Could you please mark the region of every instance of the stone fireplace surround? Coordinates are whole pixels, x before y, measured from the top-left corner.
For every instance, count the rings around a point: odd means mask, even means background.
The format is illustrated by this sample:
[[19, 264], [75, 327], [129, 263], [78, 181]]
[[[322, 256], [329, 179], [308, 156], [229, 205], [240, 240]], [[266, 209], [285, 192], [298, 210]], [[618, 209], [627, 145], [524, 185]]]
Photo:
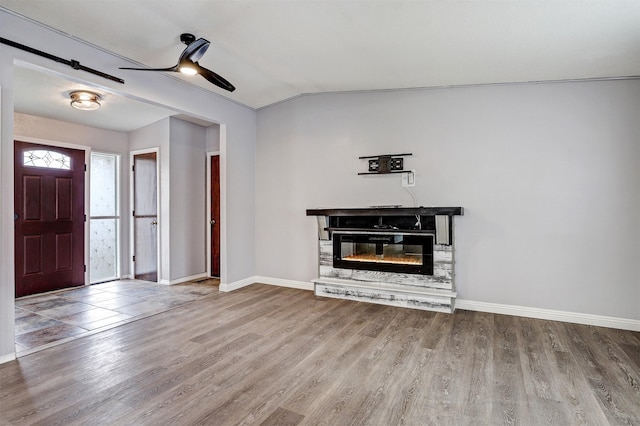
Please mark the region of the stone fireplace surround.
[[[308, 209], [307, 216], [317, 216], [319, 241], [319, 277], [313, 280], [315, 295], [320, 296], [345, 299], [440, 312], [454, 313], [456, 295], [454, 277], [454, 245], [453, 220], [454, 216], [463, 215], [463, 207], [381, 207], [372, 208]], [[334, 267], [334, 234], [343, 232], [354, 233], [364, 233], [433, 235], [433, 275], [343, 268]], [[419, 219], [421, 227], [414, 226]]]

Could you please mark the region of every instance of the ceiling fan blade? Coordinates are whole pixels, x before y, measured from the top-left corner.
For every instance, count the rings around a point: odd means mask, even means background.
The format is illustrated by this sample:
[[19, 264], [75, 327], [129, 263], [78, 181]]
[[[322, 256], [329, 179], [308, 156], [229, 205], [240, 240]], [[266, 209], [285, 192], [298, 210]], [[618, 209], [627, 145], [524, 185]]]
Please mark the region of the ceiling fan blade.
[[230, 92], [234, 92], [235, 88], [231, 83], [219, 75], [212, 71], [199, 65], [197, 62], [193, 62], [197, 68], [199, 74], [210, 82], [219, 87]]
[[186, 61], [196, 62], [202, 57], [209, 47], [210, 43], [209, 41], [203, 38], [200, 38], [196, 40], [188, 44], [188, 45], [181, 54], [178, 62], [182, 63]]
[[176, 66], [165, 68], [137, 68], [125, 67], [121, 67], [118, 69], [128, 70], [149, 71], [157, 71], [172, 72], [176, 72], [178, 71], [178, 67], [176, 64]]

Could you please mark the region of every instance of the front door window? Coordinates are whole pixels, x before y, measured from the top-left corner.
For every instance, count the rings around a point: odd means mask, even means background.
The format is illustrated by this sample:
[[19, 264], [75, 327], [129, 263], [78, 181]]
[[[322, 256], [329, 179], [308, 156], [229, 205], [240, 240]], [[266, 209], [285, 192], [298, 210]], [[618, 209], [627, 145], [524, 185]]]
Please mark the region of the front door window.
[[32, 150], [25, 150], [23, 153], [23, 165], [30, 167], [40, 167], [67, 170], [71, 170], [71, 157], [55, 151], [36, 149]]

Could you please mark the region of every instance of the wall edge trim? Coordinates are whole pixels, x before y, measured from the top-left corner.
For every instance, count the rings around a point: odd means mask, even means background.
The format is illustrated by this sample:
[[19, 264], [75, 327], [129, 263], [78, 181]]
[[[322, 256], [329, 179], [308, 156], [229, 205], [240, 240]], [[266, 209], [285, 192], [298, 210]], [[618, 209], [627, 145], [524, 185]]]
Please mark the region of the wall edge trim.
[[538, 308], [473, 301], [469, 300], [457, 299], [455, 305], [457, 309], [525, 317], [539, 319], [573, 323], [634, 331], [640, 331], [640, 320], [589, 314]]
[[15, 352], [5, 355], [1, 356], [0, 357], [0, 364], [6, 363], [14, 360], [17, 359], [16, 356]]
[[314, 283], [309, 281], [301, 281], [285, 279], [269, 277], [259, 276], [254, 277], [257, 283], [279, 286], [304, 290], [314, 291]]
[[315, 285], [311, 282], [292, 280], [278, 278], [259, 276], [253, 276], [231, 283], [221, 283], [219, 287], [220, 291], [225, 292], [230, 292], [252, 284], [264, 284], [297, 289], [313, 291]]
[[219, 291], [224, 292], [230, 292], [250, 285], [256, 282], [255, 277], [256, 276], [252, 276], [241, 280], [230, 283], [220, 283], [219, 287]]
[[[572, 312], [494, 303], [457, 299], [454, 304], [457, 309], [508, 315], [523, 317], [564, 322], [634, 331], [640, 331], [640, 320]], [[229, 292], [256, 283], [313, 291], [313, 283], [309, 282], [261, 276], [253, 276], [228, 284], [220, 284], [220, 291]]]
[[172, 285], [179, 284], [199, 279], [206, 278], [208, 277], [206, 272], [202, 272], [202, 273], [170, 280], [170, 281], [166, 282], [162, 282], [162, 284], [167, 284]]

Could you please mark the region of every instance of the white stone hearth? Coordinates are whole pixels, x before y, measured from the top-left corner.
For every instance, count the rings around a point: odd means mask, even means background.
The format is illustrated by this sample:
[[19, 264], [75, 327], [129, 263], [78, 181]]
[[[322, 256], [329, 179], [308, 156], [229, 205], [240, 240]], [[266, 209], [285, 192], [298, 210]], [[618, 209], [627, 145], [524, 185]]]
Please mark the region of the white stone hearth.
[[453, 246], [434, 244], [434, 275], [410, 274], [338, 268], [333, 268], [333, 240], [319, 240], [319, 278], [313, 280], [316, 295], [320, 296], [345, 299], [418, 309], [450, 313], [454, 312], [456, 294], [453, 283]]
[[[454, 313], [456, 300], [454, 265], [454, 237], [453, 218], [464, 214], [463, 207], [370, 207], [366, 208], [346, 208], [308, 209], [307, 216], [317, 216], [319, 248], [319, 276], [312, 281], [317, 296], [345, 299], [402, 307], [448, 313]], [[419, 268], [415, 268], [414, 257], [402, 262], [395, 262], [393, 267], [380, 266], [368, 259], [357, 265], [342, 260], [351, 256], [354, 248], [342, 243], [345, 234], [356, 235], [357, 239], [346, 240], [349, 244], [358, 241], [384, 241], [375, 246], [376, 256], [382, 256], [382, 244], [404, 244], [405, 235], [413, 241], [407, 244], [422, 244], [422, 261]], [[348, 254], [342, 252], [334, 253], [334, 243], [337, 250], [347, 250]]]
[[448, 313], [452, 313], [455, 308], [454, 304], [456, 293], [451, 291], [416, 287], [411, 288], [407, 286], [376, 282], [360, 282], [352, 280], [346, 280], [327, 278], [318, 278], [313, 281], [316, 295], [320, 296], [360, 301], [402, 307]]

